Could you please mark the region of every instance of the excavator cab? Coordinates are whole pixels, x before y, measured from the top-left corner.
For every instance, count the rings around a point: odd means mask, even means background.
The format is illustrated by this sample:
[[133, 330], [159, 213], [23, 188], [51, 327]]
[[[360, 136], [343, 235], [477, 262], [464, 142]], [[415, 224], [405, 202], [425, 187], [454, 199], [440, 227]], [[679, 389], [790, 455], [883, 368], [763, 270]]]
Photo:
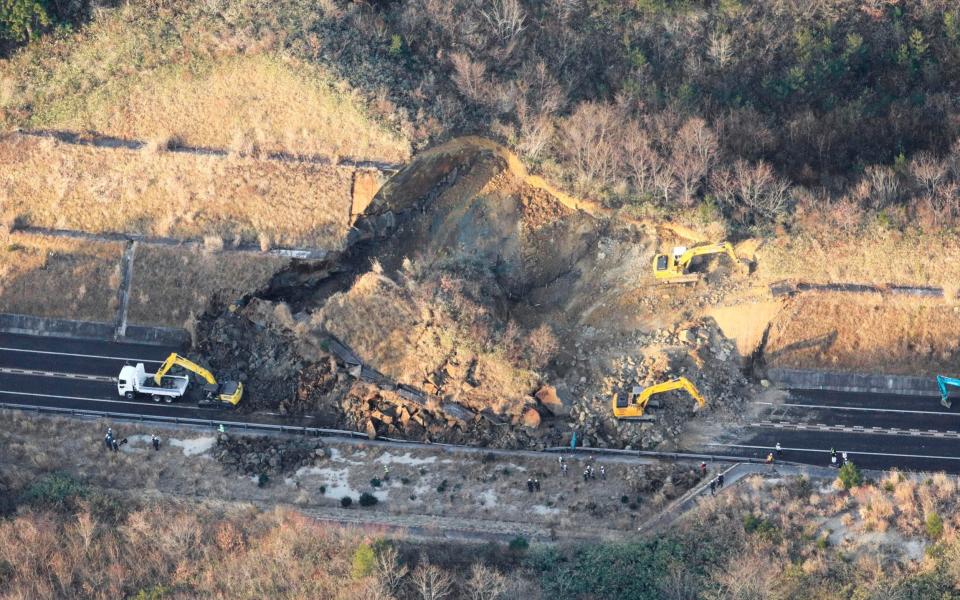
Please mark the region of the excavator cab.
[[670, 391], [682, 389], [686, 391], [694, 398], [699, 408], [704, 408], [705, 400], [694, 385], [685, 376], [666, 381], [643, 389], [635, 385], [629, 394], [623, 393], [615, 393], [612, 399], [612, 408], [615, 418], [622, 419], [650, 421], [651, 417], [645, 415], [646, 407], [650, 405], [652, 396]]
[[740, 265], [740, 261], [736, 255], [731, 244], [727, 242], [723, 242], [715, 244], [709, 244], [687, 248], [681, 245], [673, 248], [672, 255], [660, 254], [655, 255], [653, 261], [653, 272], [655, 279], [667, 283], [689, 283], [698, 281], [701, 276], [697, 273], [690, 273], [689, 269], [693, 259], [699, 256], [723, 253], [727, 254], [736, 265]]

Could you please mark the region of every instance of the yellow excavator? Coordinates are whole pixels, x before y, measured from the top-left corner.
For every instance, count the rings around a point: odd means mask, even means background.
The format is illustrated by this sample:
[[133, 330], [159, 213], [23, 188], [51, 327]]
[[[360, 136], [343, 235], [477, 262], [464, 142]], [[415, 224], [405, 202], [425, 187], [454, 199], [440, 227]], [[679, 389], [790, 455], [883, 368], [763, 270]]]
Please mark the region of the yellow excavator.
[[653, 420], [649, 417], [644, 417], [645, 410], [650, 402], [652, 396], [670, 391], [682, 389], [687, 391], [697, 403], [700, 408], [705, 407], [705, 400], [694, 385], [685, 376], [674, 379], [651, 386], [644, 389], [635, 386], [630, 393], [624, 393], [614, 394], [612, 401], [612, 408], [615, 417], [619, 419], [646, 420]]
[[657, 254], [653, 260], [653, 272], [656, 279], [666, 283], [688, 283], [698, 281], [701, 275], [695, 273], [689, 273], [690, 266], [694, 258], [705, 255], [725, 253], [729, 256], [735, 265], [741, 265], [740, 261], [736, 255], [733, 246], [728, 242], [709, 244], [688, 248], [680, 246], [674, 248], [671, 256], [664, 254]]
[[243, 384], [235, 381], [228, 381], [218, 382], [211, 372], [205, 368], [175, 353], [171, 353], [154, 376], [155, 383], [160, 386], [164, 377], [174, 366], [178, 366], [196, 374], [206, 382], [203, 387], [204, 401], [209, 402], [220, 402], [235, 406], [240, 402], [243, 394]]

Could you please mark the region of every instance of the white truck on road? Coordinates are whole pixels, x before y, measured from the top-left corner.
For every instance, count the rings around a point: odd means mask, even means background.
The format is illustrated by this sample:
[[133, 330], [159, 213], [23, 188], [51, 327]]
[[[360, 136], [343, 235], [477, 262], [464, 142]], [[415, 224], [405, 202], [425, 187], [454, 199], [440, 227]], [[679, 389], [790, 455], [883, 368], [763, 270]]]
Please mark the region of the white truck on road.
[[177, 375], [162, 375], [160, 386], [156, 385], [155, 374], [145, 372], [144, 363], [138, 363], [134, 366], [128, 365], [123, 366], [118, 378], [118, 394], [130, 400], [140, 396], [150, 397], [156, 402], [164, 401], [169, 403], [185, 395], [189, 382], [189, 377]]

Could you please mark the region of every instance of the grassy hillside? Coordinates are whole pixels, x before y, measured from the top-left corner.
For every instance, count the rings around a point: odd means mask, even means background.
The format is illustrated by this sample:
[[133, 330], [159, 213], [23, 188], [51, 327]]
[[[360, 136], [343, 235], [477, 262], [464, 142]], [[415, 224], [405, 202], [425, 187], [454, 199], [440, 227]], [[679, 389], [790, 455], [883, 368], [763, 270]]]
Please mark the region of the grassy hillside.
[[222, 12], [191, 3], [174, 3], [171, 9], [153, 9], [129, 2], [125, 7], [98, 11], [94, 20], [70, 35], [52, 34], [27, 46], [0, 64], [0, 128], [15, 127], [90, 130], [126, 138], [172, 140], [186, 145], [324, 155], [399, 162], [408, 157], [408, 143], [374, 119], [354, 92], [320, 66], [283, 52], [282, 32], [263, 22], [264, 31], [251, 31], [243, 9]]
[[338, 248], [349, 226], [352, 186], [351, 170], [307, 163], [272, 161], [241, 157], [214, 157], [152, 149], [136, 150], [100, 148], [60, 143], [55, 140], [14, 134], [0, 139], [0, 161], [7, 166], [0, 174], [0, 213], [24, 225], [82, 230], [90, 232], [132, 232], [180, 238], [218, 236], [226, 241], [261, 242], [266, 248], [275, 245]]
[[96, 243], [65, 239], [0, 233], [0, 312], [18, 313], [42, 316], [104, 321], [112, 320], [115, 314], [117, 289], [120, 283], [119, 265], [123, 247], [120, 243]]

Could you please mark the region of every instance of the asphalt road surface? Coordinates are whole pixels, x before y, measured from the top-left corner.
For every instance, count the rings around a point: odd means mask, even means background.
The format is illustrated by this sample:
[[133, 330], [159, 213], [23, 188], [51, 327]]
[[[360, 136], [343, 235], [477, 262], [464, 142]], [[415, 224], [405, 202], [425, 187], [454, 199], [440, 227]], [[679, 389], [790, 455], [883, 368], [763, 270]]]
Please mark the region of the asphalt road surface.
[[780, 459], [822, 466], [831, 466], [830, 450], [847, 451], [850, 460], [861, 467], [872, 469], [939, 470], [960, 473], [960, 403], [955, 403], [953, 409], [946, 409], [940, 404], [938, 396], [904, 396], [884, 394], [814, 391], [792, 391], [783, 403], [764, 403], [760, 416], [734, 438], [710, 445], [710, 449], [718, 453], [764, 458], [780, 443], [783, 451]]
[[[912, 470], [941, 470], [960, 473], [960, 401], [951, 409], [942, 408], [937, 397], [903, 396], [881, 394], [793, 391], [784, 402], [761, 404], [759, 414], [745, 429], [709, 446], [712, 453], [763, 458], [780, 442], [783, 452], [780, 459], [822, 466], [830, 466], [830, 448], [846, 452], [858, 466], [874, 469], [896, 467]], [[155, 369], [174, 348], [140, 344], [53, 338], [0, 333], [0, 402], [72, 409], [150, 415], [321, 426], [307, 419], [291, 419], [268, 413], [245, 414], [229, 408], [201, 407], [188, 400], [167, 404], [145, 399], [127, 400], [118, 394], [115, 379], [123, 365], [143, 362], [148, 371]]]
[[229, 407], [208, 406], [200, 407], [195, 400], [184, 398], [171, 404], [154, 402], [147, 397], [128, 400], [119, 394], [115, 380], [122, 366], [142, 362], [148, 372], [154, 371], [175, 348], [122, 342], [82, 340], [0, 333], [0, 402], [25, 405], [120, 413], [232, 421], [254, 421], [264, 423], [300, 425], [319, 425], [306, 418], [291, 419], [270, 413], [245, 414]]

